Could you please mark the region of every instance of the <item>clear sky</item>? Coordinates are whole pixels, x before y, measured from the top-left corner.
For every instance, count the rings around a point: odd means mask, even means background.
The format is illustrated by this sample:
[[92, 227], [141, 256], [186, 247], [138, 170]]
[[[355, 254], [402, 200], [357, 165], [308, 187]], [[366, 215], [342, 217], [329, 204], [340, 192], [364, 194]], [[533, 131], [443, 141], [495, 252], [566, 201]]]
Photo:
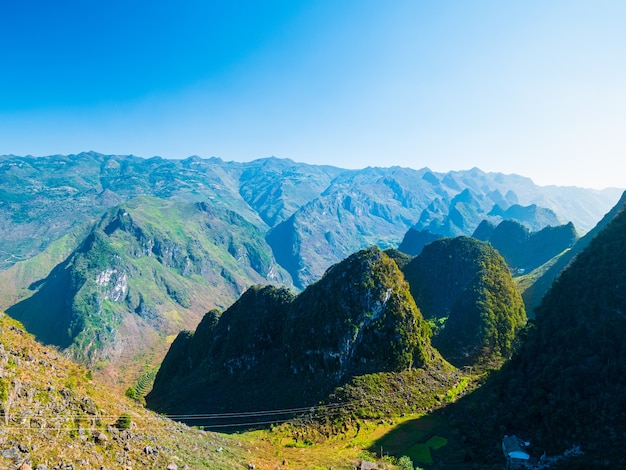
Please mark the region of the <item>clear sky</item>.
[[0, 2], [0, 154], [33, 155], [67, 154], [93, 150], [103, 153], [182, 158], [193, 155], [243, 161], [270, 156], [285, 157], [302, 162], [353, 168], [396, 165], [445, 171], [473, 168], [526, 175], [537, 183], [591, 187], [626, 186], [626, 1], [620, 0], [262, 0], [150, 0], [7, 0]]

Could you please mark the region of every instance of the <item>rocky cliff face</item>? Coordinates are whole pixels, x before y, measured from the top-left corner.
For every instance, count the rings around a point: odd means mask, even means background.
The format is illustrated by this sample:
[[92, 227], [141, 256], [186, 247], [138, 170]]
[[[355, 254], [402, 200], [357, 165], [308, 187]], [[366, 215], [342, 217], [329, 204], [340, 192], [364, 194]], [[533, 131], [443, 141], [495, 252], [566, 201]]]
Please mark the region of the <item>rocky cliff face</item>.
[[441, 174], [426, 169], [380, 168], [353, 170], [300, 164], [273, 158], [243, 164], [195, 157], [180, 161], [89, 153], [44, 158], [0, 156], [0, 269], [10, 268], [0, 274], [0, 308], [10, 309], [35, 331], [41, 340], [66, 348], [76, 344], [75, 357], [99, 363], [141, 351], [144, 346], [163, 343], [163, 337], [194, 326], [206, 310], [228, 306], [250, 285], [264, 282], [292, 284], [301, 290], [321, 277], [330, 265], [367, 246], [394, 247], [425, 210], [436, 219], [440, 215], [462, 230], [471, 230], [474, 216], [496, 206], [502, 211], [535, 207], [534, 214], [553, 213], [585, 230], [590, 220], [612, 205], [616, 192], [537, 187], [530, 180], [516, 176], [484, 173], [479, 170]]
[[[421, 316], [394, 261], [377, 248], [370, 248], [357, 253], [329, 269], [322, 279], [297, 296], [284, 289], [270, 287], [250, 289], [234, 304], [220, 316], [214, 312], [207, 314], [195, 334], [182, 334], [173, 344], [156, 379], [154, 388], [147, 398], [149, 404], [159, 410], [179, 410], [183, 408], [210, 410], [232, 409], [269, 406], [301, 406], [319, 401], [335, 387], [347, 382], [355, 376], [375, 372], [398, 371], [422, 367], [440, 358], [430, 345], [430, 329]], [[234, 385], [249, 383], [249, 388]]]
[[326, 272], [322, 279], [308, 288], [294, 300], [286, 327], [287, 349], [291, 369], [297, 374], [333, 374], [339, 381], [350, 374], [357, 375], [374, 372], [400, 370], [423, 366], [433, 359], [433, 352], [430, 347], [430, 331], [415, 304], [395, 262], [376, 247], [361, 251], [332, 267]]
[[45, 279], [34, 285], [32, 295], [9, 309], [9, 313], [20, 320], [42, 341], [66, 349], [75, 358], [90, 364], [109, 362], [127, 361], [142, 348], [155, 346], [159, 336], [176, 334], [181, 329], [195, 326], [206, 307], [222, 307], [252, 284], [260, 282], [289, 283], [289, 277], [271, 257], [271, 252], [258, 228], [231, 211], [209, 203], [178, 203], [143, 197], [111, 210], [99, 222], [80, 246]]
[[376, 244], [382, 247], [397, 246], [408, 229], [421, 220], [420, 231], [433, 224], [451, 228], [445, 235], [469, 234], [489, 211], [511, 212], [506, 218], [540, 218], [540, 214], [558, 216], [561, 221], [572, 221], [581, 232], [588, 231], [619, 197], [619, 190], [596, 191], [574, 188], [538, 187], [530, 180], [519, 176], [485, 173], [477, 169], [462, 172], [436, 173], [428, 169], [414, 170], [403, 168], [368, 168], [361, 170], [345, 170], [333, 167], [309, 165], [273, 158], [246, 163], [225, 162], [217, 158], [205, 159], [192, 157], [185, 160], [145, 159], [88, 152], [76, 155], [35, 158], [10, 156], [0, 157], [0, 255], [0, 269], [5, 269], [42, 251], [52, 243], [88, 221], [97, 221], [104, 211], [140, 195], [187, 202], [217, 201], [265, 233], [274, 228], [269, 239], [277, 258], [283, 259], [297, 286], [304, 287], [321, 276], [328, 267], [363, 247]]

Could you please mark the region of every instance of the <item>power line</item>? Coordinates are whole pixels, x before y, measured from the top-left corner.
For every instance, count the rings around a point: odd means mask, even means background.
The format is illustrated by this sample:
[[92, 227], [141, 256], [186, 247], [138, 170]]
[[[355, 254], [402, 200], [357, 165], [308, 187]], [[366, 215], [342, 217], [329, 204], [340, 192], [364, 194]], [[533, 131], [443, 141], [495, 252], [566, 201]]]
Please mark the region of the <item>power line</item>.
[[[349, 407], [355, 404], [362, 403], [365, 399], [339, 403], [293, 408], [239, 412], [196, 414], [158, 414], [151, 416], [143, 416], [133, 413], [136, 418], [140, 418], [144, 420], [157, 420], [168, 419], [175, 420], [216, 419], [227, 419], [242, 418], [259, 417], [290, 414], [312, 414], [327, 411], [338, 410]], [[52, 414], [33, 414], [26, 412], [15, 411], [12, 415], [21, 419], [32, 418], [59, 420], [67, 420], [74, 419], [78, 420], [101, 419], [117, 419], [120, 415], [100, 414], [70, 414], [66, 415]]]

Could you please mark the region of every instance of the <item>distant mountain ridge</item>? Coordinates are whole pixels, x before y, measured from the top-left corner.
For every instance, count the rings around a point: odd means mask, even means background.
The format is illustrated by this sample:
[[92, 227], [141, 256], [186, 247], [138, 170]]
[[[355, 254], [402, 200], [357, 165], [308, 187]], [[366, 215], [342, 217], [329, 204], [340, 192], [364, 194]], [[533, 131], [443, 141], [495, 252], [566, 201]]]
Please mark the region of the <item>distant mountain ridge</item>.
[[538, 231], [532, 232], [526, 227], [520, 223], [512, 220], [505, 220], [495, 227], [490, 228], [488, 222], [484, 222], [478, 227], [473, 236], [478, 239], [490, 242], [503, 256], [514, 273], [523, 273], [537, 268], [574, 245], [578, 239], [578, 235], [574, 226], [571, 222], [560, 226], [547, 226]]
[[624, 468], [623, 437], [626, 432], [626, 352], [624, 345], [626, 330], [626, 297], [623, 292], [626, 281], [626, 195], [621, 200], [586, 238], [579, 240], [580, 245], [567, 260], [568, 264], [560, 273], [543, 298], [536, 311], [536, 320], [526, 333], [517, 355], [482, 388], [455, 412], [464, 417], [464, 429], [472, 439], [474, 445], [483, 449], [485, 454], [491, 453], [494, 447], [486, 443], [503, 436], [494, 436], [497, 432], [521, 435], [532, 442], [534, 455], [556, 455], [575, 446], [581, 449], [577, 457], [556, 468]]
[[[477, 169], [444, 173], [395, 167], [346, 170], [334, 167], [303, 164], [284, 159], [271, 158], [242, 163], [192, 157], [182, 160], [168, 160], [158, 157], [147, 159], [88, 152], [69, 156], [30, 157], [0, 156], [0, 269], [5, 269], [44, 250], [51, 243], [87, 220], [97, 220], [105, 210], [140, 195], [185, 201], [216, 200], [266, 232], [271, 229], [269, 241], [282, 265], [287, 267], [297, 286], [302, 287], [321, 276], [327, 267], [363, 247], [375, 244], [385, 247], [397, 245], [409, 228], [418, 222], [423, 211], [436, 200], [444, 202], [467, 197], [469, 191], [474, 201], [490, 201], [489, 210], [496, 204], [503, 208], [515, 204], [549, 209], [565, 222], [570, 221], [583, 232], [591, 229], [600, 217], [613, 206], [622, 191], [614, 189], [600, 191], [577, 188], [541, 187], [524, 177], [483, 172]], [[461, 234], [470, 235], [475, 227], [470, 224]]]
[[[598, 233], [606, 227], [622, 210], [626, 202], [626, 191], [614, 207], [609, 211], [605, 215], [592, 230], [576, 241], [570, 250], [566, 251], [543, 270], [539, 274], [533, 281], [529, 288], [525, 289], [522, 295], [529, 310], [534, 310], [540, 303], [543, 297], [550, 287], [552, 283], [577, 255], [581, 253], [590, 243]], [[535, 274], [531, 272], [531, 277]]]

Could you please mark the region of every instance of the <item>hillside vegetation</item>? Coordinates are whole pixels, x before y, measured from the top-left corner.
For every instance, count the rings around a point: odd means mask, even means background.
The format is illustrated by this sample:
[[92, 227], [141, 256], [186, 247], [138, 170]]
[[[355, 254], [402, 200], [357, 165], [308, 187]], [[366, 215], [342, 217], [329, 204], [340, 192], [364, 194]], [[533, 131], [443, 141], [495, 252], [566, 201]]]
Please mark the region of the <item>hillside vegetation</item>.
[[512, 352], [516, 335], [526, 322], [526, 316], [522, 299], [513, 282], [509, 268], [502, 257], [490, 244], [467, 237], [459, 237], [438, 240], [426, 245], [421, 253], [403, 268], [412, 293], [425, 318], [435, 324], [433, 343], [448, 361], [458, 366], [470, 365], [493, 357], [508, 358]]
[[622, 203], [614, 212], [614, 216], [576, 257], [550, 288], [536, 312], [536, 321], [526, 334], [518, 355], [488, 384], [463, 403], [461, 409], [464, 426], [473, 426], [473, 443], [485, 456], [490, 453], [481, 443], [497, 439], [494, 430], [522, 435], [532, 441], [535, 454], [547, 453], [553, 455], [578, 445], [584, 451], [582, 456], [567, 464], [566, 468], [620, 468], [626, 464], [621, 450], [626, 430], [626, 354], [624, 339], [626, 332], [626, 300], [623, 287], [626, 283], [626, 212]]
[[[277, 258], [289, 270], [297, 287], [304, 287], [321, 276], [328, 267], [360, 249], [373, 244], [383, 247], [395, 246], [431, 205], [437, 206], [437, 217], [448, 217], [461, 231], [445, 235], [470, 235], [481, 219], [470, 214], [488, 214], [493, 210], [506, 213], [506, 218], [529, 217], [523, 210], [535, 212], [529, 216], [544, 226], [551, 221], [539, 215], [544, 212], [555, 214], [560, 220], [571, 221], [583, 232], [588, 231], [619, 197], [619, 190], [594, 191], [576, 188], [539, 187], [526, 178], [472, 170], [444, 173], [404, 168], [368, 168], [361, 170], [348, 170], [327, 166], [307, 165], [284, 159], [268, 158], [246, 163], [225, 162], [217, 158], [206, 159], [191, 157], [184, 160], [169, 160], [158, 157], [144, 159], [132, 156], [107, 155], [87, 151], [77, 155], [38, 157], [0, 156], [0, 271], [30, 258], [46, 249], [50, 244], [87, 222], [96, 222], [105, 211], [141, 195], [176, 201], [197, 202], [217, 201], [266, 233], [273, 228], [271, 242]], [[450, 204], [454, 199], [464, 208], [455, 212]], [[516, 205], [527, 208], [515, 213]]]
[[175, 340], [157, 376], [153, 390], [147, 397], [148, 405], [162, 411], [177, 412], [192, 409], [207, 412], [281, 408], [309, 406], [327, 398], [334, 389], [351, 381], [354, 377], [383, 372], [398, 372], [420, 368], [442, 370], [440, 380], [453, 382], [454, 369], [445, 363], [430, 344], [430, 328], [423, 319], [395, 262], [376, 247], [358, 252], [329, 269], [325, 276], [297, 296], [284, 289], [273, 287], [253, 287], [222, 314], [212, 311], [205, 316], [195, 333], [183, 333]]
[[41, 341], [58, 346], [89, 366], [115, 386], [128, 387], [159, 363], [173, 337], [182, 329], [193, 329], [208, 310], [227, 308], [252, 284], [284, 284], [301, 290], [321, 278], [329, 267], [353, 253], [373, 244], [386, 248], [395, 247], [408, 230], [427, 213], [450, 221], [465, 235], [472, 234], [478, 215], [515, 217], [541, 225], [557, 217], [573, 221], [585, 231], [594, 215], [609, 208], [616, 191], [574, 190], [570, 188], [539, 188], [526, 178], [483, 172], [477, 169], [441, 174], [426, 169], [372, 168], [353, 170], [301, 164], [288, 160], [272, 158], [243, 163], [193, 157], [183, 160], [149, 159], [89, 152], [76, 155], [40, 157], [0, 156], [0, 306], [22, 321]]
[[[0, 408], [5, 425], [0, 438], [0, 466], [19, 468], [23, 462], [45, 469], [189, 466], [193, 468], [239, 468], [252, 461], [260, 468], [288, 467], [287, 454], [297, 468], [351, 468], [357, 457], [376, 458], [378, 443], [394, 450], [391, 458], [378, 457], [382, 467], [392, 468], [403, 454], [427, 465], [499, 464], [498, 443], [504, 433], [515, 433], [533, 441], [533, 452], [559, 453], [576, 444], [585, 449], [580, 465], [626, 466], [618, 450], [626, 432], [624, 368], [624, 242], [626, 232], [622, 200], [597, 227], [578, 241], [575, 227], [586, 233], [617, 198], [617, 190], [596, 191], [573, 188], [540, 188], [525, 178], [473, 170], [444, 173], [393, 167], [350, 170], [301, 164], [273, 158], [241, 163], [194, 157], [182, 161], [90, 154], [44, 157], [0, 157], [0, 307], [22, 322], [0, 318]], [[139, 407], [144, 397], [148, 406], [185, 422], [210, 429], [261, 430], [237, 434], [238, 441], [174, 424]], [[524, 304], [512, 276], [523, 273], [517, 280], [529, 309], [538, 305], [536, 320], [527, 324]], [[394, 248], [404, 236], [407, 245], [410, 256]], [[41, 341], [57, 347], [54, 351], [34, 342], [24, 328]], [[68, 361], [68, 357], [88, 365], [89, 370]], [[419, 429], [420, 439], [405, 436]]]
[[598, 223], [595, 227], [577, 241], [572, 247], [528, 275], [529, 279], [525, 280], [526, 287], [523, 291], [523, 297], [526, 305], [529, 312], [532, 312], [540, 303], [543, 297], [554, 281], [576, 256], [580, 253], [590, 244], [591, 240], [611, 222], [622, 209], [626, 201], [626, 193], [624, 193], [614, 207], [609, 211], [605, 215]]
[[147, 349], [166, 347], [165, 337], [176, 334], [182, 329], [194, 327], [200, 319], [199, 311], [207, 307], [220, 307], [227, 305], [250, 285], [262, 282], [289, 283], [289, 276], [275, 262], [261, 232], [237, 214], [213, 203], [182, 203], [141, 196], [107, 212], [78, 247], [45, 278], [31, 285], [28, 297], [9, 308], [8, 313], [22, 322], [42, 342], [55, 345], [70, 353], [72, 357], [92, 366], [113, 363], [116, 369], [134, 361], [135, 356]]
[[78, 468], [164, 468], [174, 464], [179, 468], [226, 470], [245, 467], [250, 458], [246, 442], [242, 445], [228, 436], [195, 430], [149, 412], [132, 401], [114, 394], [93, 379], [88, 370], [67, 360], [56, 351], [45, 347], [34, 341], [21, 325], [4, 314], [0, 314], [0, 419], [2, 423], [0, 438], [0, 467], [8, 469], [19, 468], [59, 469]]

